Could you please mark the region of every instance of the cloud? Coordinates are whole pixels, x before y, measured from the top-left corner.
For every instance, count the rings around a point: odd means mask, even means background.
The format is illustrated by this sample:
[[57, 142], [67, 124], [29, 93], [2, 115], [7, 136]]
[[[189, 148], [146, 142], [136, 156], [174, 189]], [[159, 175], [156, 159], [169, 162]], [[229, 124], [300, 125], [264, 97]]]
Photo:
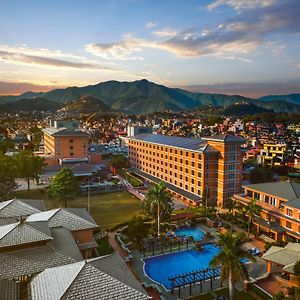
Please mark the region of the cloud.
[[270, 6], [277, 2], [277, 0], [218, 0], [214, 1], [206, 7], [210, 10], [213, 10], [220, 6], [226, 5], [231, 7], [238, 12], [245, 9], [251, 9]]
[[154, 31], [150, 33], [153, 35], [159, 37], [173, 37], [177, 35], [178, 33], [178, 32], [174, 30], [169, 28], [166, 28], [158, 31]]
[[[0, 45], [0, 60], [7, 63], [22, 64], [26, 64], [59, 68], [72, 68], [76, 69], [97, 70], [116, 70], [109, 66], [101, 65], [95, 62], [88, 62], [85, 58], [71, 54], [65, 53], [58, 51], [51, 51], [47, 49], [31, 49], [27, 47], [10, 47], [6, 45]], [[65, 57], [74, 59], [73, 61], [64, 59]]]
[[[279, 33], [290, 34], [295, 33], [299, 34], [300, 30], [300, 5], [294, 0], [288, 0], [276, 2], [269, 0], [262, 0], [258, 6], [257, 1], [250, 1], [253, 8], [221, 23], [214, 28], [207, 28], [199, 30], [187, 30], [182, 32], [168, 31], [166, 30], [156, 31], [156, 36], [167, 38], [162, 41], [156, 41], [134, 38], [128, 36], [123, 40], [112, 43], [100, 43], [87, 45], [86, 50], [95, 55], [110, 59], [130, 59], [132, 60], [141, 59], [141, 57], [131, 56], [135, 53], [140, 52], [146, 48], [164, 50], [174, 54], [178, 57], [198, 57], [208, 55], [240, 60], [241, 61], [250, 62], [249, 57], [244, 57], [260, 46], [269, 43], [268, 37]], [[240, 1], [231, 1], [222, 1], [222, 3], [229, 3], [236, 6]], [[248, 1], [241, 1], [241, 5], [248, 3]]]
[[145, 27], [150, 29], [156, 27], [157, 26], [156, 23], [152, 22], [149, 22], [145, 24]]
[[151, 43], [146, 41], [142, 39], [133, 39], [125, 39], [121, 41], [117, 42], [109, 43], [105, 43], [89, 44], [85, 46], [85, 50], [89, 53], [106, 59], [127, 60], [143, 60], [143, 57], [132, 56], [130, 55], [136, 52], [140, 52], [144, 48], [150, 47]]
[[58, 85], [58, 83], [54, 83], [49, 85], [49, 83], [44, 85], [36, 84], [25, 82], [0, 82], [0, 95], [16, 95], [21, 94], [28, 91], [37, 92], [46, 92], [52, 89], [57, 88], [61, 88], [65, 86], [62, 86]]

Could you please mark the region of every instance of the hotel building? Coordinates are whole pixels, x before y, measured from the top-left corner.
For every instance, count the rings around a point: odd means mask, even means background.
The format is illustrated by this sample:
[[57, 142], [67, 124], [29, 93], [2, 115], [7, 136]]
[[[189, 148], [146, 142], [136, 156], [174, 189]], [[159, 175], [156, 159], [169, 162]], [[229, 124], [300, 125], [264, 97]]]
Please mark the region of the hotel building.
[[196, 206], [201, 203], [204, 190], [207, 190], [209, 195], [208, 204], [222, 206], [226, 205], [233, 194], [241, 192], [242, 170], [242, 165], [241, 144], [244, 143], [244, 139], [235, 136], [225, 135], [212, 136], [199, 139], [151, 134], [142, 134], [128, 137], [130, 163], [133, 171], [139, 175], [152, 181], [164, 181], [168, 190], [173, 194], [191, 205]]
[[280, 182], [276, 182], [253, 184], [243, 186], [243, 193], [234, 195], [234, 199], [241, 205], [246, 205], [253, 199], [255, 199], [257, 204], [262, 208], [261, 215], [256, 217], [253, 223], [255, 224], [257, 231], [261, 234], [261, 238], [271, 241], [267, 238], [274, 240], [287, 240], [287, 238], [300, 242], [300, 184], [287, 181], [282, 181]]
[[67, 163], [88, 162], [88, 134], [80, 130], [78, 122], [70, 121], [54, 121], [50, 123], [50, 127], [43, 129], [44, 137], [44, 152], [46, 160], [49, 164], [63, 164]]

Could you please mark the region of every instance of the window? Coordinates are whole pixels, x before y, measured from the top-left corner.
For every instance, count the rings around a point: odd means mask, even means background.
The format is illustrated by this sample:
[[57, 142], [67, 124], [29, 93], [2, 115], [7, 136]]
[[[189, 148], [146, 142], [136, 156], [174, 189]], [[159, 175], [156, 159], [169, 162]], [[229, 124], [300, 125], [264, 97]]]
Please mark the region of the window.
[[268, 204], [269, 204], [269, 196], [265, 195], [264, 198], [264, 202]]
[[195, 158], [195, 153], [192, 153], [192, 158]]
[[260, 194], [255, 192], [254, 193], [254, 199], [260, 200]]
[[291, 222], [287, 221], [286, 222], [286, 226], [288, 229], [292, 229], [292, 225]]
[[202, 166], [201, 163], [198, 163], [198, 167], [200, 170]]
[[228, 170], [231, 171], [235, 170], [235, 165], [234, 164], [230, 164], [228, 167]]
[[71, 140], [68, 142], [73, 143], [73, 139], [69, 139]]
[[288, 208], [287, 207], [286, 214], [291, 217], [293, 216], [293, 210]]
[[235, 179], [235, 174], [234, 173], [230, 173], [229, 175], [228, 173], [228, 179]]
[[234, 182], [232, 182], [228, 184], [228, 189], [233, 189], [234, 187]]

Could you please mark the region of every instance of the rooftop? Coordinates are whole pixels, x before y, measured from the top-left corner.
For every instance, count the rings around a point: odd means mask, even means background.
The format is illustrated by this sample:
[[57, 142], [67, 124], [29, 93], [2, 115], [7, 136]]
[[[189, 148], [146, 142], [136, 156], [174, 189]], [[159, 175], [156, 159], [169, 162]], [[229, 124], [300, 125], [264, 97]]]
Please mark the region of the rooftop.
[[86, 229], [90, 229], [98, 227], [95, 222], [89, 214], [86, 209], [82, 208], [73, 209], [69, 208], [59, 208], [55, 209], [30, 215], [26, 220], [27, 223], [34, 222], [44, 221], [48, 221], [49, 228], [62, 226], [66, 228], [71, 231], [74, 231]]
[[292, 182], [286, 181], [280, 181], [278, 182], [260, 183], [256, 184], [244, 185], [245, 188], [249, 188], [254, 190], [272, 195], [281, 198], [289, 200], [295, 199], [300, 197], [300, 184]]
[[42, 299], [48, 300], [69, 299], [99, 299], [99, 294], [101, 299], [122, 299], [127, 300], [142, 299], [149, 299], [149, 298], [138, 282], [130, 272], [125, 264], [118, 255], [113, 254], [107, 256], [70, 264], [54, 268], [48, 269], [37, 275], [31, 282], [31, 294], [33, 300]]
[[44, 130], [42, 131], [48, 134], [48, 135], [55, 136], [79, 136], [88, 137], [88, 134], [85, 132], [79, 129], [58, 128], [53, 127], [49, 128], [42, 129]]
[[12, 199], [2, 202], [0, 202], [0, 218], [10, 218], [15, 217], [26, 216], [40, 212], [44, 210], [45, 210], [44, 200], [19, 199]]
[[270, 261], [276, 264], [283, 266], [283, 271], [290, 272], [288, 273], [293, 273], [293, 267], [296, 262], [300, 260], [300, 244], [298, 243], [288, 243], [285, 247], [273, 246], [262, 256], [262, 258], [268, 261]]
[[22, 275], [32, 275], [40, 272], [48, 268], [72, 263], [83, 260], [82, 256], [74, 239], [70, 231], [62, 227], [51, 229], [51, 235], [54, 239], [47, 244], [48, 245], [35, 247], [27, 249], [17, 250], [4, 253], [0, 253], [0, 279], [15, 279]]
[[157, 144], [174, 147], [191, 150], [203, 152], [206, 151], [204, 150], [209, 151], [218, 153], [219, 152], [211, 147], [207, 148], [208, 144], [207, 142], [201, 139], [170, 136], [154, 134], [141, 134], [129, 138], [129, 139], [148, 142], [152, 143]]
[[34, 242], [48, 241], [52, 239], [51, 235], [48, 235], [31, 225], [21, 222], [12, 224], [6, 225], [0, 227], [0, 249], [3, 248], [15, 246], [25, 244], [36, 243]]

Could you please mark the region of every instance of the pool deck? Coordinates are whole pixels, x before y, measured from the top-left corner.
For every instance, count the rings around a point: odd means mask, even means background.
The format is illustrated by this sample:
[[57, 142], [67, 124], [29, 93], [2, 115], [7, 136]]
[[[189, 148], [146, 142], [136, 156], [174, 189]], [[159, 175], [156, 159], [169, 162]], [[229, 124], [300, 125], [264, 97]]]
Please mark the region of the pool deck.
[[[181, 295], [179, 299], [178, 290], [177, 288], [172, 295], [170, 291], [166, 291], [164, 287], [160, 284], [156, 283], [147, 276], [144, 272], [144, 263], [142, 260], [142, 256], [140, 252], [135, 249], [132, 253], [133, 258], [131, 259], [133, 269], [140, 280], [146, 286], [152, 287], [157, 286], [163, 300], [164, 299], [168, 300], [187, 299], [190, 297], [190, 288], [188, 284], [185, 288], [181, 288]], [[251, 278], [255, 279], [260, 277], [266, 274], [266, 264], [261, 258], [257, 256], [256, 258], [256, 262], [247, 264], [246, 266], [249, 272]], [[200, 285], [198, 284], [192, 287], [192, 296], [196, 296], [201, 294], [205, 294], [211, 292], [211, 284], [209, 279], [203, 285], [202, 293], [200, 293]], [[216, 238], [218, 234], [215, 228], [211, 228], [203, 224], [199, 224], [197, 227], [201, 230], [206, 232], [210, 232]], [[213, 289], [217, 290], [221, 288], [221, 283], [218, 278], [213, 281]], [[162, 255], [158, 251], [155, 255]], [[227, 283], [223, 283], [223, 287], [227, 286]], [[183, 246], [181, 250], [187, 250]], [[252, 242], [250, 243], [254, 246]], [[173, 252], [177, 252], [176, 250]]]

